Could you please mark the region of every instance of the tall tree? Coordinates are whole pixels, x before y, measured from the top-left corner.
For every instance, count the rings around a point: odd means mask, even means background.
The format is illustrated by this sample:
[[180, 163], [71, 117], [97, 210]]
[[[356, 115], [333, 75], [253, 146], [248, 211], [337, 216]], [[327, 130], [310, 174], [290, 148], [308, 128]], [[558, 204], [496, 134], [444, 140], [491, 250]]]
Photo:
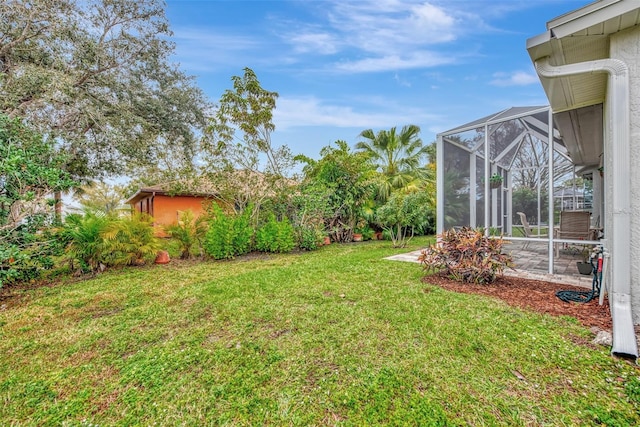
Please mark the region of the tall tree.
[[110, 215], [114, 215], [130, 211], [130, 206], [125, 204], [125, 198], [126, 186], [116, 184], [112, 185], [107, 183], [98, 181], [88, 185], [82, 186], [79, 192], [73, 196], [84, 209], [95, 212], [101, 212]]
[[429, 146], [424, 146], [419, 136], [420, 128], [415, 125], [405, 125], [398, 134], [396, 127], [376, 133], [371, 129], [363, 130], [359, 136], [366, 140], [356, 143], [356, 149], [368, 154], [383, 177], [378, 190], [378, 198], [384, 202], [394, 189], [401, 189], [410, 186], [419, 186], [419, 182], [424, 178], [427, 171], [422, 165], [429, 152]]
[[293, 161], [290, 150], [285, 144], [277, 147], [272, 143], [271, 135], [275, 130], [275, 126], [272, 120], [278, 93], [263, 89], [254, 71], [245, 67], [243, 76], [232, 76], [233, 89], [226, 90], [220, 99], [216, 113], [208, 129], [210, 145], [208, 150], [212, 164], [223, 164], [227, 167], [245, 169], [263, 172], [273, 175], [285, 177]]
[[206, 175], [221, 197], [232, 206], [253, 204], [254, 216], [258, 215], [263, 201], [290, 190], [292, 182], [286, 178], [294, 162], [290, 149], [286, 145], [276, 146], [271, 139], [271, 135], [275, 128], [272, 120], [278, 94], [262, 88], [255, 73], [250, 68], [245, 68], [243, 76], [232, 76], [233, 89], [227, 89], [221, 97], [216, 111], [207, 130], [205, 141]]
[[0, 7], [0, 110], [12, 117], [23, 117], [28, 124], [57, 143], [57, 149], [68, 154], [66, 169], [76, 177], [93, 177], [137, 171], [141, 168], [155, 168], [158, 162], [168, 158], [177, 160], [185, 167], [189, 166], [197, 149], [198, 135], [206, 123], [205, 111], [208, 105], [200, 89], [170, 59], [174, 47], [162, 3], [156, 0], [5, 0]]

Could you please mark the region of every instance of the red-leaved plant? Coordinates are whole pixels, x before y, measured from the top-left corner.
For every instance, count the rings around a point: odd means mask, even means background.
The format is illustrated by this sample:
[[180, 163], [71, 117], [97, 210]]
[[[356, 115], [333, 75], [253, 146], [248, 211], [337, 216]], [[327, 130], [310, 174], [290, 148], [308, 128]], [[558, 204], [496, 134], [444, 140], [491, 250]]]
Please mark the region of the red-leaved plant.
[[490, 237], [484, 236], [483, 230], [464, 227], [458, 231], [453, 229], [443, 232], [438, 238], [438, 243], [422, 251], [418, 259], [423, 265], [424, 269], [429, 273], [442, 270], [451, 278], [461, 282], [481, 284], [493, 283], [499, 274], [503, 273], [504, 269], [513, 267], [512, 257], [508, 254], [501, 253], [504, 242], [501, 238]]

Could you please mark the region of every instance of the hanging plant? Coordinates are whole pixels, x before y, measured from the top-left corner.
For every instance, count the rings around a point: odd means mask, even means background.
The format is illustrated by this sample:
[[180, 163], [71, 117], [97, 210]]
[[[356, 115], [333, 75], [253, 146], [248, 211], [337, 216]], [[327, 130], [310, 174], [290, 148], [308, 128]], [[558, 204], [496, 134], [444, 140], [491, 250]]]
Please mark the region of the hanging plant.
[[495, 188], [499, 188], [502, 184], [503, 180], [502, 176], [496, 173], [494, 173], [490, 178], [490, 188], [495, 189]]

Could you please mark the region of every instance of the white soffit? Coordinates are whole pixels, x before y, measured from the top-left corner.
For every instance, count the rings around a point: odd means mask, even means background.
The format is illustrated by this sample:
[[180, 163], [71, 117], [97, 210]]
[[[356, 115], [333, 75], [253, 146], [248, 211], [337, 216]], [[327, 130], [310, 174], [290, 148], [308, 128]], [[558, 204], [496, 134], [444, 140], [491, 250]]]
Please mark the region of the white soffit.
[[574, 164], [586, 166], [598, 166], [600, 162], [600, 157], [602, 154], [601, 136], [603, 133], [603, 117], [602, 104], [571, 110], [554, 114], [554, 121], [556, 125], [560, 130], [565, 145]]
[[[533, 62], [548, 56], [552, 65], [562, 65], [609, 58], [609, 35], [640, 24], [640, 0], [601, 0], [547, 22], [548, 31], [527, 40], [527, 49]], [[554, 112], [558, 112], [603, 103], [606, 91], [606, 74], [586, 74], [554, 79], [540, 78]]]

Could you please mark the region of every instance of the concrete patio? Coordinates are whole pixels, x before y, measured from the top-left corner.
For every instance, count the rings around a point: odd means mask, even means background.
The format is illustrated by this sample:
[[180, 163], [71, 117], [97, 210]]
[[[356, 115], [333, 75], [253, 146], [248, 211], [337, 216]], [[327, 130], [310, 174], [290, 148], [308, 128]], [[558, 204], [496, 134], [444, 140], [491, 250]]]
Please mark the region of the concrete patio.
[[[554, 259], [554, 274], [548, 274], [548, 247], [546, 242], [532, 242], [525, 246], [523, 242], [508, 242], [505, 246], [505, 251], [512, 255], [515, 266], [514, 270], [506, 269], [505, 275], [585, 287], [590, 289], [592, 285], [592, 275], [580, 275], [575, 262], [583, 260], [582, 247], [578, 246], [571, 246], [560, 250], [560, 256]], [[385, 259], [410, 262], [417, 262], [421, 249], [410, 253], [395, 255]]]

